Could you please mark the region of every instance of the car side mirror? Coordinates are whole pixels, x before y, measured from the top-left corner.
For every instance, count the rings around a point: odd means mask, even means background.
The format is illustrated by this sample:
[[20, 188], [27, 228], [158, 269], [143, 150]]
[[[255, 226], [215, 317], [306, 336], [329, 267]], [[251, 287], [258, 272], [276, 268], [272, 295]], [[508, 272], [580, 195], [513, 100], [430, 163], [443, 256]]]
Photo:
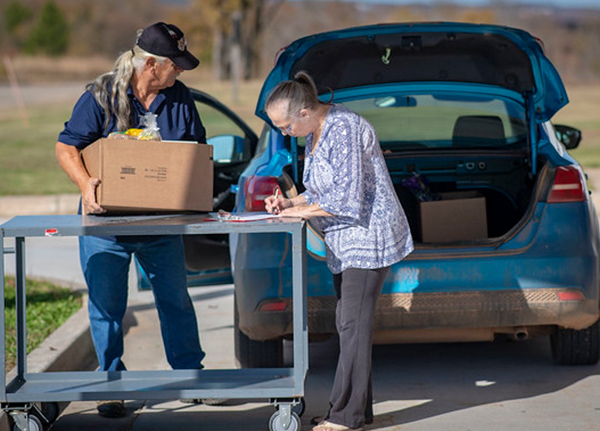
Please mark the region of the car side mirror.
[[573, 149], [577, 148], [582, 139], [582, 135], [580, 130], [570, 126], [562, 125], [554, 125], [555, 132], [558, 139], [567, 149]]
[[230, 135], [220, 135], [211, 137], [207, 141], [208, 144], [213, 146], [214, 151], [213, 156], [215, 163], [226, 164], [239, 161], [243, 158], [244, 141], [241, 137]]

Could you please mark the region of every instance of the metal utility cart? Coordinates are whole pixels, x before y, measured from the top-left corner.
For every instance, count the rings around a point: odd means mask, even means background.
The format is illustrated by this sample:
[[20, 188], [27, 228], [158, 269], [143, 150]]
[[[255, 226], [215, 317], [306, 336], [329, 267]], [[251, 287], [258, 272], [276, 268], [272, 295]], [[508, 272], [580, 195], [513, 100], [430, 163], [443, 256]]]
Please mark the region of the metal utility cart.
[[[112, 217], [80, 216], [17, 216], [0, 226], [0, 280], [2, 284], [0, 304], [4, 304], [4, 254], [15, 253], [17, 327], [17, 376], [9, 383], [3, 366], [0, 372], [3, 390], [0, 399], [3, 409], [13, 417], [15, 430], [42, 430], [42, 422], [48, 423], [56, 419], [58, 412], [57, 403], [66, 401], [123, 399], [130, 400], [162, 400], [188, 398], [267, 399], [276, 406], [276, 410], [269, 420], [269, 430], [274, 431], [296, 431], [300, 429], [300, 419], [292, 408], [303, 403], [304, 383], [308, 368], [308, 333], [306, 311], [306, 228], [303, 220], [279, 218], [246, 222], [215, 221], [202, 214], [186, 215], [171, 215]], [[86, 235], [151, 235], [182, 234], [186, 235], [234, 233], [270, 233], [275, 232], [290, 233], [291, 246], [293, 293], [293, 367], [268, 369], [186, 370], [103, 372], [68, 372], [28, 373], [26, 351], [26, 322], [25, 241], [27, 237], [81, 236]], [[2, 305], [0, 357], [6, 364], [4, 310]], [[3, 240], [8, 237], [15, 238], [14, 247], [5, 247]]]

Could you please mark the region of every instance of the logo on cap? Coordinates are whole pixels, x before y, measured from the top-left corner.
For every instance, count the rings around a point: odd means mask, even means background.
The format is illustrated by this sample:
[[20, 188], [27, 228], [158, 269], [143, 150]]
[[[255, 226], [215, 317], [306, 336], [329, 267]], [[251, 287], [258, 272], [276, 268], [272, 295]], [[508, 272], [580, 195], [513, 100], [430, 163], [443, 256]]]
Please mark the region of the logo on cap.
[[178, 40], [178, 35], [172, 30], [168, 28], [167, 29], [171, 37], [177, 41], [177, 45], [179, 50], [183, 52], [184, 51], [185, 51], [187, 46], [187, 42], [185, 36], [183, 36], [179, 39]]
[[178, 40], [178, 47], [180, 51], [185, 51], [187, 46], [187, 42], [185, 36], [182, 37], [182, 38]]

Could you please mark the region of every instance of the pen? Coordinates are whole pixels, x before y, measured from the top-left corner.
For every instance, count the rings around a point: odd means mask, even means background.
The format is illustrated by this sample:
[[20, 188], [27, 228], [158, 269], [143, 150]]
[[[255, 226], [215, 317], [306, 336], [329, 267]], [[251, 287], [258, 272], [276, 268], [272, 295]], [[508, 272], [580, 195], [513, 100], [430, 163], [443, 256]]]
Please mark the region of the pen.
[[[273, 195], [274, 199], [273, 201], [274, 203], [277, 199], [279, 195], [280, 191], [279, 187], [275, 187], [274, 192], [273, 190]], [[276, 208], [273, 208], [272, 211], [273, 214], [278, 214], [279, 212], [280, 211]]]

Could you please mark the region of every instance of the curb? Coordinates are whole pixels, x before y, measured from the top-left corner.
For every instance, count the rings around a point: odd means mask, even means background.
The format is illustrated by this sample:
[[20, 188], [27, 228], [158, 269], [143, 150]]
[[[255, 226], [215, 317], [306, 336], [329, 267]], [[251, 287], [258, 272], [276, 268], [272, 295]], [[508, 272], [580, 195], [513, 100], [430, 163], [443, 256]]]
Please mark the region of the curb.
[[37, 373], [55, 371], [75, 371], [92, 370], [97, 367], [90, 331], [89, 319], [86, 305], [86, 298], [83, 297], [83, 306], [62, 325], [45, 339], [39, 346], [27, 356], [28, 362], [28, 372]]
[[[91, 371], [98, 367], [89, 329], [89, 321], [85, 296], [83, 302], [84, 306], [48, 337], [35, 349], [27, 357], [27, 371], [31, 373], [39, 373], [55, 371]], [[0, 411], [0, 431], [11, 431], [11, 423], [6, 412]], [[6, 381], [9, 382], [17, 376], [16, 370], [12, 369], [6, 376]], [[69, 403], [59, 403], [60, 411]]]

